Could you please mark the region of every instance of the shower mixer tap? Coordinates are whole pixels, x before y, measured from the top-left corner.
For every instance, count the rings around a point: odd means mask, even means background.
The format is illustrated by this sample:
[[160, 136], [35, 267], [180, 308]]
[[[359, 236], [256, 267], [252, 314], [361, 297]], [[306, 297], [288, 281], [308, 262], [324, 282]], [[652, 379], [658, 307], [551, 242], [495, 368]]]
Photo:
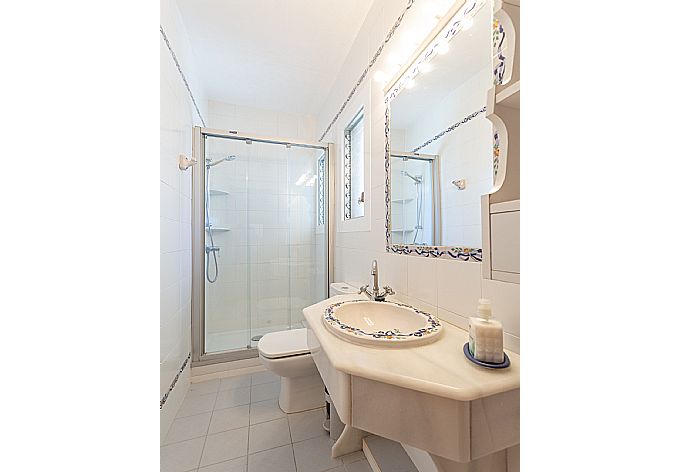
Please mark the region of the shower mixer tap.
[[385, 301], [386, 296], [396, 294], [389, 286], [384, 286], [382, 291], [379, 289], [378, 272], [378, 267], [377, 260], [373, 260], [372, 265], [371, 275], [373, 276], [373, 287], [371, 291], [368, 290], [369, 284], [360, 287], [359, 295], [363, 293], [370, 299], [376, 301]]

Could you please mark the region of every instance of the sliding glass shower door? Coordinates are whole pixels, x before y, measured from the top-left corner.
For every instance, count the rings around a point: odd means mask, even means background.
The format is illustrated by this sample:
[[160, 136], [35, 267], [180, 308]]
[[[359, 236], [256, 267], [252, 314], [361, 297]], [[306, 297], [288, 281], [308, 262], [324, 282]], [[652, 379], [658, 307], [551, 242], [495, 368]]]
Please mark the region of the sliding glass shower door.
[[302, 145], [233, 136], [208, 135], [203, 138], [203, 193], [203, 218], [204, 230], [203, 253], [203, 314], [203, 355], [254, 348], [262, 335], [275, 331], [302, 327], [302, 309], [327, 297], [328, 271], [327, 238], [327, 147]]

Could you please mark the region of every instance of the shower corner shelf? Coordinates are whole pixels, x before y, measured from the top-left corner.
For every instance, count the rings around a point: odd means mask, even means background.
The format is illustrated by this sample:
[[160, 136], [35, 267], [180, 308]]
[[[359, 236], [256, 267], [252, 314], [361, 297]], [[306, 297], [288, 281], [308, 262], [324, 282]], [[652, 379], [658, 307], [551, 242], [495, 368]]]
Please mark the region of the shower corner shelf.
[[209, 192], [211, 196], [222, 195], [229, 195], [229, 192], [222, 190], [214, 189], [210, 189]]
[[229, 228], [219, 227], [207, 227], [209, 226], [205, 227], [206, 231], [215, 232], [226, 232], [231, 230]]
[[395, 203], [405, 203], [410, 202], [414, 200], [414, 198], [400, 198], [396, 199], [393, 199], [392, 202]]

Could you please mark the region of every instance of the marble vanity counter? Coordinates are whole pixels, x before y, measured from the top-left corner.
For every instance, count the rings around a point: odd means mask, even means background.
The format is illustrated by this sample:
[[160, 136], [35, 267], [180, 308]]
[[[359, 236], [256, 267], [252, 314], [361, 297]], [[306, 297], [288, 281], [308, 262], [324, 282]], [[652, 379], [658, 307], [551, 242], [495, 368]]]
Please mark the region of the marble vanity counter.
[[441, 320], [443, 331], [439, 339], [434, 343], [417, 347], [401, 348], [372, 347], [353, 344], [343, 340], [328, 332], [322, 321], [324, 310], [331, 304], [348, 300], [367, 299], [360, 295], [340, 295], [328, 299], [304, 309], [303, 312], [307, 323], [333, 367], [344, 373], [446, 398], [461, 401], [470, 401], [519, 388], [520, 359], [518, 354], [506, 350], [512, 364], [508, 369], [490, 370], [474, 365], [466, 359], [462, 351], [464, 345], [468, 340], [468, 332]]

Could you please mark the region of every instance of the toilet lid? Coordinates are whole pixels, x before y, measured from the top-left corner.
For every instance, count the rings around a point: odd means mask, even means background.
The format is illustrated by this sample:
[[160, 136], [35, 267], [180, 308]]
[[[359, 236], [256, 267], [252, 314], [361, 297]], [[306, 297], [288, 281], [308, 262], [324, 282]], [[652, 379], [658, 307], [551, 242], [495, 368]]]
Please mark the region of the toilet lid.
[[310, 352], [307, 345], [307, 329], [298, 329], [269, 333], [263, 336], [260, 340], [257, 347], [262, 356], [271, 359], [293, 356], [302, 354], [306, 354]]

